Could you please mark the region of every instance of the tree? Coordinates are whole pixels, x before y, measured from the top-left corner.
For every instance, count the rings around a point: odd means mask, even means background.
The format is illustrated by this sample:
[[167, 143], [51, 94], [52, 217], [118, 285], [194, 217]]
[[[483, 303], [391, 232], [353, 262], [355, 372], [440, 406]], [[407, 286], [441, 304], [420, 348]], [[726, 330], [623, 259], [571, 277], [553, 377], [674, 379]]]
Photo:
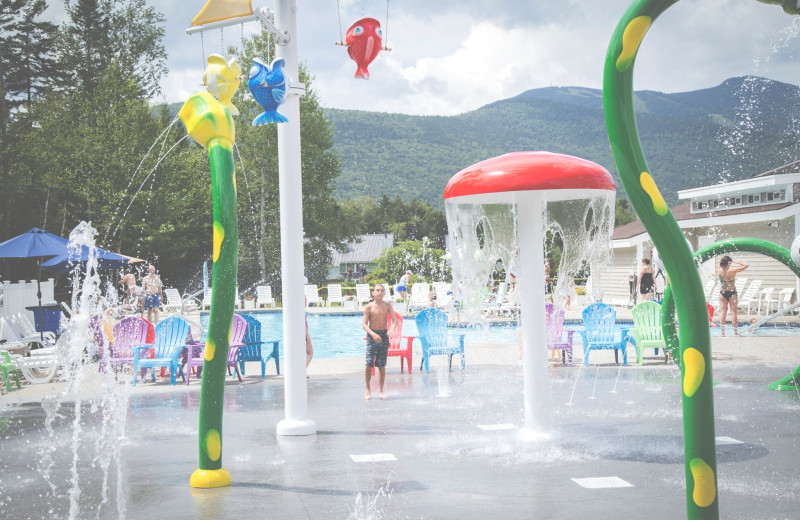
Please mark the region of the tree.
[[114, 62], [124, 77], [135, 77], [140, 89], [137, 97], [145, 99], [159, 92], [159, 81], [166, 72], [166, 53], [163, 44], [165, 17], [143, 0], [66, 0], [66, 9], [70, 20], [61, 30], [60, 59], [68, 69], [73, 71], [78, 82], [63, 85], [70, 92], [79, 88], [91, 95], [105, 70]]
[[615, 216], [614, 227], [619, 227], [637, 220], [636, 214], [632, 210], [629, 201], [618, 197], [615, 202]]
[[417, 199], [407, 203], [397, 196], [392, 202], [385, 194], [378, 203], [371, 196], [361, 196], [354, 199], [342, 202], [341, 208], [344, 221], [359, 234], [374, 233], [393, 233], [396, 241], [419, 241], [426, 238], [440, 248], [444, 248], [447, 231], [447, 227], [445, 215], [428, 204]]
[[431, 246], [428, 240], [408, 241], [401, 242], [393, 248], [385, 250], [381, 256], [376, 260], [376, 267], [368, 277], [369, 284], [382, 282], [393, 283], [401, 277], [407, 270], [411, 270], [415, 278], [419, 278], [428, 281], [443, 281], [451, 279], [451, 273], [446, 261], [443, 257], [446, 251]]
[[14, 209], [17, 204], [24, 207], [25, 195], [20, 189], [20, 180], [14, 173], [14, 166], [17, 161], [20, 140], [30, 129], [30, 119], [25, 116], [29, 112], [34, 95], [41, 93], [54, 75], [55, 63], [50, 47], [56, 29], [54, 25], [39, 20], [47, 6], [45, 0], [0, 0], [0, 185], [3, 189], [6, 202], [0, 210], [0, 234], [7, 237], [11, 235], [12, 229], [10, 215], [14, 214]]

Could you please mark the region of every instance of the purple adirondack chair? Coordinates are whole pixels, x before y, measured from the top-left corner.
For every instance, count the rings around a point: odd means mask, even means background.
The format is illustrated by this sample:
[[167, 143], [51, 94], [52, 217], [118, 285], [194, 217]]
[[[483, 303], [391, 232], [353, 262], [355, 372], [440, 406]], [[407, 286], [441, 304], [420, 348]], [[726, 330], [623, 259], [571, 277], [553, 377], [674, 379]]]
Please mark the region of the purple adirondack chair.
[[[233, 368], [238, 379], [242, 380], [237, 361], [238, 352], [240, 348], [244, 346], [243, 340], [247, 329], [247, 321], [239, 315], [235, 313], [233, 320], [227, 361], [228, 373], [231, 374], [231, 368]], [[196, 376], [200, 378], [204, 360], [204, 342], [197, 342], [189, 345], [186, 364], [184, 368], [185, 374], [185, 381], [188, 386], [193, 366], [196, 367]]]
[[[564, 329], [564, 309], [556, 310], [551, 302], [546, 304], [546, 322], [547, 348], [550, 350], [562, 350], [562, 363], [573, 365], [573, 337], [574, 331]], [[566, 341], [563, 337], [566, 331]]]
[[148, 323], [143, 319], [137, 316], [131, 316], [121, 319], [113, 328], [113, 341], [108, 347], [108, 351], [101, 350], [101, 368], [106, 364], [110, 365], [113, 371], [118, 373], [123, 366], [133, 364], [134, 350], [138, 347], [146, 345], [146, 340], [149, 328]]

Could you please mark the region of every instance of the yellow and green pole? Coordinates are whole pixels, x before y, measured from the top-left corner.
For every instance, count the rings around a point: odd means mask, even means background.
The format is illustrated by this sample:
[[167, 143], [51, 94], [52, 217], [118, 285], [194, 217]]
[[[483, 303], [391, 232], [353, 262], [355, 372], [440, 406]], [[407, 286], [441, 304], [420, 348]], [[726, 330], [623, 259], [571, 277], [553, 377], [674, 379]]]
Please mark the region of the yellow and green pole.
[[208, 92], [197, 92], [192, 95], [179, 112], [179, 116], [191, 137], [208, 150], [211, 171], [213, 209], [213, 262], [212, 293], [209, 324], [204, 354], [199, 415], [199, 468], [191, 475], [190, 486], [198, 488], [211, 488], [227, 486], [231, 483], [230, 473], [222, 466], [222, 426], [224, 391], [229, 343], [235, 305], [238, 261], [238, 232], [236, 184], [233, 155], [235, 131], [231, 113]]

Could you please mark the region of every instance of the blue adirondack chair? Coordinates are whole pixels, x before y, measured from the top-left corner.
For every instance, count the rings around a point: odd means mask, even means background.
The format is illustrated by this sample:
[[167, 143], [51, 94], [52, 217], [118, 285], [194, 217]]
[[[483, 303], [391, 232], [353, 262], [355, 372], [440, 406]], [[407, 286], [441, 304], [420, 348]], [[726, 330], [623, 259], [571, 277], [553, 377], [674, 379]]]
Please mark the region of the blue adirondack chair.
[[632, 310], [632, 316], [634, 324], [631, 339], [636, 351], [638, 365], [643, 365], [643, 352], [645, 348], [654, 348], [657, 356], [659, 352], [659, 349], [663, 349], [665, 356], [665, 362], [667, 362], [669, 357], [663, 335], [661, 315], [661, 304], [653, 301], [644, 301], [635, 306]]
[[589, 367], [589, 354], [591, 350], [613, 349], [615, 354], [615, 360], [618, 364], [618, 352], [622, 351], [623, 365], [627, 366], [626, 348], [629, 334], [628, 328], [622, 326], [619, 339], [617, 338], [616, 311], [606, 303], [592, 303], [581, 312], [585, 329], [581, 331], [584, 353], [584, 365]]
[[[153, 345], [143, 346], [134, 348], [133, 373], [133, 385], [136, 386], [138, 370], [142, 368], [151, 368], [168, 367], [170, 371], [170, 384], [175, 385], [177, 375], [182, 368], [180, 361], [182, 350], [187, 347], [187, 340], [190, 330], [189, 324], [182, 318], [175, 316], [171, 316], [155, 325], [155, 341]], [[151, 348], [155, 351], [152, 359], [142, 359], [141, 354], [144, 350]], [[155, 370], [152, 374], [153, 381], [155, 381]]]
[[429, 357], [435, 355], [449, 355], [449, 366], [452, 367], [452, 356], [459, 353], [461, 357], [462, 370], [465, 370], [464, 338], [466, 334], [453, 334], [452, 339], [456, 340], [452, 342], [448, 339], [447, 324], [447, 314], [440, 310], [435, 308], [426, 308], [419, 312], [415, 319], [422, 347], [422, 366], [427, 374], [429, 370]]
[[[261, 363], [262, 378], [265, 377], [266, 367], [267, 363], [270, 359], [274, 359], [276, 367], [276, 373], [280, 375], [279, 364], [279, 339], [261, 340], [261, 323], [256, 319], [248, 315], [241, 315], [247, 321], [247, 329], [242, 342], [245, 345], [239, 348], [237, 360], [239, 364], [239, 371], [243, 376], [245, 373], [245, 362], [250, 361], [257, 361]], [[267, 346], [271, 344], [271, 349]]]

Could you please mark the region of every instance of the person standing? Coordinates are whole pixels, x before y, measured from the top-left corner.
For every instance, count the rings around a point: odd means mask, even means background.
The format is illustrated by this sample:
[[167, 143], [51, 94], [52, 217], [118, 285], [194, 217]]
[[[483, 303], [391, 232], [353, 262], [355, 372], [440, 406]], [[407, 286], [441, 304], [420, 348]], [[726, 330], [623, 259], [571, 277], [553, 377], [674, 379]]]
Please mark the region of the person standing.
[[652, 300], [654, 296], [655, 284], [654, 272], [649, 259], [643, 258], [641, 263], [642, 263], [638, 278], [639, 284], [639, 293], [641, 296], [642, 301]]
[[123, 277], [120, 281], [127, 296], [127, 302], [125, 303], [131, 304], [135, 303], [136, 293], [136, 288], [137, 284], [136, 277], [132, 269], [130, 269]]
[[398, 320], [394, 318], [395, 314], [391, 304], [383, 301], [386, 291], [385, 287], [381, 284], [375, 284], [372, 291], [373, 301], [365, 306], [362, 327], [367, 333], [367, 338], [365, 374], [365, 399], [370, 400], [372, 391], [370, 387], [373, 367], [378, 369], [379, 394], [380, 400], [385, 398], [384, 392], [385, 370], [389, 344], [389, 335], [388, 324], [390, 313], [393, 318], [391, 327], [393, 331]]
[[358, 283], [362, 283], [360, 284], [366, 283], [366, 279], [367, 271], [363, 264], [359, 264], [359, 278]]
[[410, 282], [411, 272], [410, 270], [405, 272], [401, 277], [397, 284], [396, 289], [396, 293], [398, 293], [406, 304], [408, 303], [408, 286]]
[[155, 272], [155, 266], [151, 264], [148, 269], [148, 275], [144, 277], [142, 284], [142, 288], [145, 295], [144, 307], [147, 313], [147, 320], [154, 324], [158, 324], [159, 316], [159, 312], [160, 300], [162, 296], [162, 283], [159, 276]]
[[[717, 274], [720, 282], [720, 294], [719, 298], [720, 310], [720, 325], [721, 335], [725, 337], [725, 327], [728, 309], [730, 307], [730, 312], [734, 335], [738, 337], [738, 316], [737, 312], [738, 300], [738, 296], [735, 283], [736, 274], [748, 268], [749, 265], [738, 262], [734, 262], [730, 256], [726, 255], [720, 259], [720, 266], [717, 270]], [[733, 267], [735, 263], [739, 267]]]
[[352, 280], [353, 276], [353, 270], [352, 266], [348, 265], [346, 275], [346, 282], [350, 282]]

